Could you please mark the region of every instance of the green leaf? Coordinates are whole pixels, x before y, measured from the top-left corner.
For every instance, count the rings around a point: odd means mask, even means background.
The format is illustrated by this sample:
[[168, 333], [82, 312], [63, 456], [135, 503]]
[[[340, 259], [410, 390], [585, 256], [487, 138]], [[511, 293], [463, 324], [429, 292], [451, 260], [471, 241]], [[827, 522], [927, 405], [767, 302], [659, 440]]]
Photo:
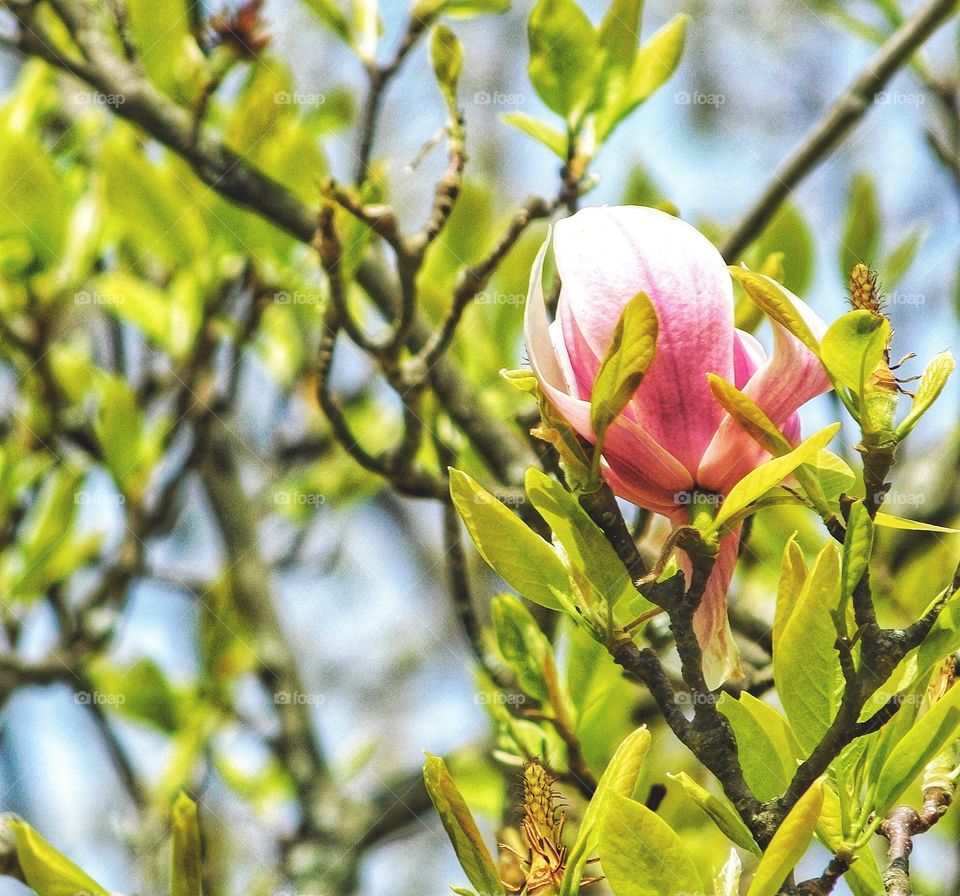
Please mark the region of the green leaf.
[[884, 512], [878, 512], [874, 518], [875, 524], [883, 527], [902, 530], [919, 531], [947, 534], [960, 534], [960, 530], [907, 519], [891, 515]]
[[525, 489], [534, 507], [550, 527], [563, 549], [569, 563], [581, 571], [602, 597], [615, 605], [624, 599], [637, 598], [638, 593], [623, 563], [602, 532], [572, 494], [559, 482], [536, 468], [531, 467], [527, 472], [525, 479]]
[[668, 773], [667, 777], [681, 784], [687, 794], [714, 822], [723, 834], [734, 844], [758, 856], [763, 853], [743, 821], [728, 801], [711, 793], [695, 781], [685, 771], [677, 774]]
[[509, 0], [417, 0], [411, 11], [411, 18], [426, 21], [430, 21], [440, 15], [448, 15], [455, 18], [466, 18], [488, 13], [497, 14], [509, 11], [511, 5]]
[[798, 801], [775, 833], [758, 865], [746, 896], [775, 896], [789, 874], [806, 851], [813, 836], [823, 802], [823, 780], [819, 779]]
[[129, 385], [118, 377], [104, 376], [97, 385], [99, 399], [94, 426], [94, 430], [104, 455], [105, 464], [122, 492], [137, 491], [145, 484], [141, 459], [142, 455], [143, 425], [142, 412]]
[[181, 791], [174, 805], [171, 830], [170, 886], [169, 890], [170, 896], [202, 896], [201, 849], [200, 832], [196, 803]]
[[948, 747], [960, 729], [960, 687], [953, 687], [919, 719], [892, 750], [880, 772], [872, 810], [880, 817], [884, 817], [902, 796], [927, 763]]
[[785, 790], [796, 770], [800, 749], [787, 721], [772, 707], [745, 691], [736, 699], [725, 693], [718, 700], [718, 710], [727, 717], [737, 740], [739, 758], [747, 783], [758, 799], [765, 801], [780, 796]]
[[781, 563], [781, 570], [775, 612], [772, 641], [774, 653], [779, 649], [779, 645], [783, 632], [801, 594], [808, 572], [803, 552], [797, 541], [797, 536], [794, 532], [786, 543]]
[[622, 795], [613, 793], [600, 820], [599, 852], [604, 874], [615, 896], [687, 896], [703, 893], [703, 887], [697, 867], [681, 839], [662, 818], [641, 804]]
[[809, 227], [795, 204], [788, 201], [781, 208], [757, 239], [743, 255], [750, 268], [759, 270], [764, 261], [772, 255], [781, 255], [782, 277], [775, 278], [794, 294], [805, 295], [810, 285], [815, 261], [815, 250], [813, 237]]
[[0, 218], [0, 237], [14, 237], [21, 244], [24, 261], [28, 253], [24, 243], [28, 244], [33, 256], [44, 266], [51, 266], [61, 259], [67, 236], [66, 224], [69, 213], [68, 196], [65, 186], [66, 179], [58, 170], [50, 154], [33, 134], [15, 132], [8, 127], [0, 144], [0, 177], [5, 185], [3, 197], [3, 214]]
[[523, 692], [543, 703], [547, 703], [551, 696], [544, 674], [545, 663], [552, 654], [551, 646], [536, 621], [519, 599], [510, 594], [501, 594], [492, 599], [491, 608], [492, 623], [499, 650], [516, 676], [517, 682]]
[[632, 796], [637, 784], [642, 766], [650, 745], [651, 737], [646, 727], [640, 727], [625, 738], [608, 764], [585, 811], [577, 834], [577, 838], [568, 855], [568, 864], [561, 883], [559, 896], [576, 896], [580, 889], [580, 882], [590, 856], [595, 853], [599, 842], [599, 822], [607, 813], [611, 799], [615, 794], [627, 798]]
[[820, 349], [822, 361], [834, 382], [846, 387], [858, 396], [862, 395], [865, 382], [883, 360], [885, 350], [889, 342], [891, 331], [889, 322], [885, 317], [860, 308], [844, 314], [829, 327], [822, 340]]
[[441, 758], [426, 753], [424, 777], [427, 790], [469, 881], [481, 896], [505, 896], [505, 891], [494, 862], [481, 836], [474, 819]]
[[117, 714], [150, 725], [159, 730], [172, 734], [178, 730], [182, 720], [180, 709], [181, 700], [156, 662], [148, 658], [141, 658], [126, 668], [120, 668], [107, 659], [94, 661], [88, 671], [97, 691], [117, 697], [113, 709]]
[[627, 76], [634, 64], [637, 55], [641, 13], [643, 8], [643, 0], [611, 0], [598, 32], [598, 40], [599, 46], [604, 55], [599, 94], [605, 91], [615, 94], [622, 88]]
[[457, 86], [462, 68], [463, 56], [462, 45], [453, 31], [443, 24], [439, 24], [433, 30], [430, 48], [431, 62], [439, 85], [451, 111], [451, 116], [456, 116], [457, 98]]
[[929, 363], [922, 376], [914, 398], [910, 411], [897, 428], [896, 436], [899, 441], [909, 434], [940, 394], [953, 371], [955, 366], [954, 358], [950, 352], [946, 351], [935, 356]]
[[851, 504], [843, 547], [841, 589], [841, 606], [845, 606], [863, 575], [869, 563], [873, 548], [874, 524], [861, 499]]
[[126, 5], [126, 19], [137, 53], [153, 84], [177, 99], [191, 99], [202, 65], [203, 57], [200, 48], [190, 32], [190, 19], [186, 0], [166, 0], [162, 4], [150, 0], [130, 0]]
[[856, 482], [856, 477], [849, 465], [842, 458], [827, 450], [819, 452], [815, 460], [804, 467], [811, 471], [819, 483], [824, 494], [830, 498], [836, 499], [841, 493], [848, 492]]
[[717, 401], [744, 430], [759, 444], [772, 455], [777, 456], [789, 453], [792, 448], [789, 442], [761, 409], [746, 395], [730, 383], [713, 373], [708, 373], [707, 377], [711, 393]]
[[[854, 851], [856, 859], [846, 873], [844, 879], [855, 896], [878, 896], [884, 892], [881, 874], [876, 858], [870, 846], [868, 845]], [[816, 832], [818, 836], [830, 852], [834, 854], [849, 848], [842, 835], [840, 799], [835, 791], [829, 785], [824, 785], [824, 799]]]
[[562, 561], [551, 546], [530, 529], [494, 497], [465, 473], [451, 468], [450, 473], [451, 496], [480, 554], [496, 573], [526, 598], [549, 609], [561, 609], [565, 602], [569, 587], [569, 577]]
[[789, 453], [769, 460], [752, 471], [734, 486], [723, 503], [714, 521], [714, 527], [718, 530], [791, 474], [801, 465], [810, 462], [831, 440], [840, 429], [841, 424], [837, 423], [827, 427], [804, 441]]
[[582, 114], [593, 92], [598, 52], [596, 29], [573, 0], [538, 0], [529, 18], [528, 33], [530, 56], [528, 72], [532, 84], [540, 97], [549, 108], [572, 123]]
[[591, 396], [591, 425], [600, 444], [607, 428], [620, 414], [632, 398], [655, 357], [658, 328], [658, 320], [653, 304], [645, 293], [639, 292], [626, 305], [618, 321], [596, 377]]
[[526, 113], [518, 112], [510, 112], [502, 115], [502, 120], [544, 144], [563, 161], [567, 160], [568, 143], [566, 135], [560, 131]]
[[840, 578], [840, 560], [838, 548], [830, 542], [820, 552], [784, 628], [774, 655], [774, 672], [778, 692], [789, 720], [802, 746], [809, 750], [816, 745], [835, 717], [842, 687], [842, 676], [835, 644], [837, 637], [834, 615], [839, 606]]
[[655, 33], [638, 51], [630, 71], [621, 87], [613, 79], [607, 96], [597, 114], [597, 139], [602, 142], [622, 120], [647, 99], [669, 79], [676, 69], [682, 56], [685, 43], [687, 16], [680, 13]]
[[819, 358], [820, 350], [819, 343], [803, 318], [797, 310], [792, 296], [783, 287], [770, 277], [736, 266], [731, 266], [729, 270], [734, 279], [741, 284], [748, 295], [766, 314], [783, 326], [806, 346], [815, 355]]
[[91, 896], [110, 896], [109, 892], [43, 839], [37, 831], [25, 822], [18, 820], [7, 822], [15, 836], [17, 860], [23, 872], [27, 885], [40, 896], [76, 896], [81, 892]]
[[893, 289], [902, 279], [911, 266], [921, 243], [925, 235], [922, 228], [917, 227], [911, 230], [907, 235], [889, 254], [880, 269], [878, 279], [888, 291]]
[[861, 261], [871, 267], [876, 267], [880, 241], [881, 221], [880, 211], [875, 186], [869, 175], [861, 172], [854, 176], [851, 185], [839, 260], [842, 280], [846, 282], [854, 266]]
[[351, 39], [349, 21], [336, 0], [303, 0], [304, 4], [315, 14], [322, 24], [349, 46]]

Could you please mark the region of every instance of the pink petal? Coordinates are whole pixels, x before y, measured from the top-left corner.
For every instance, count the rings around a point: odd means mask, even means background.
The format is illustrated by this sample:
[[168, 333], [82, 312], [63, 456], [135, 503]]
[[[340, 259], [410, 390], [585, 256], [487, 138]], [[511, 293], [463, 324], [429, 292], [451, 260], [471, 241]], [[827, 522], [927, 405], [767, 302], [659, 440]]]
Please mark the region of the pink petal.
[[[653, 509], [671, 506], [674, 494], [691, 489], [694, 482], [687, 470], [636, 424], [622, 416], [607, 431], [604, 449], [604, 457], [613, 473], [611, 487], [617, 490], [613, 482], [622, 483], [624, 488], [623, 498]], [[590, 441], [596, 440], [590, 424], [590, 406], [588, 401], [574, 397], [551, 338], [551, 327], [548, 323], [541, 282], [543, 260], [548, 243], [544, 243], [538, 255], [532, 270], [525, 316], [525, 339], [531, 365], [545, 395], [555, 408], [579, 434]]]
[[[752, 375], [742, 391], [755, 402], [792, 443], [798, 443], [800, 434], [797, 409], [812, 398], [829, 390], [830, 383], [822, 364], [807, 347], [780, 325], [773, 322], [774, 352]], [[726, 416], [704, 456], [697, 477], [699, 484], [725, 493], [750, 471], [770, 457], [734, 420]], [[822, 320], [801, 300], [785, 291], [818, 340], [827, 328]]]
[[[741, 526], [737, 527], [720, 540], [718, 555], [707, 583], [702, 601], [694, 617], [694, 627], [703, 657], [703, 671], [707, 686], [711, 690], [715, 690], [728, 680], [743, 676], [739, 650], [732, 635], [727, 612], [727, 596], [737, 560]], [[691, 564], [687, 555], [681, 552], [679, 556], [680, 565], [689, 581]], [[675, 526], [687, 523], [686, 511], [674, 512], [671, 519]]]
[[656, 358], [634, 400], [636, 418], [653, 438], [694, 475], [724, 413], [709, 392], [705, 373], [712, 372], [731, 380], [733, 376], [733, 304], [731, 280], [721, 256], [707, 239], [689, 224], [657, 210], [637, 207], [588, 208], [556, 224], [555, 255], [562, 286], [558, 311], [565, 338], [580, 331], [583, 346], [573, 337], [566, 344], [579, 384], [593, 381], [595, 359], [603, 357], [624, 306], [639, 290], [647, 293], [658, 312], [660, 327]]
[[734, 335], [734, 385], [741, 390], [765, 360], [766, 353], [759, 341], [752, 334], [736, 328]]

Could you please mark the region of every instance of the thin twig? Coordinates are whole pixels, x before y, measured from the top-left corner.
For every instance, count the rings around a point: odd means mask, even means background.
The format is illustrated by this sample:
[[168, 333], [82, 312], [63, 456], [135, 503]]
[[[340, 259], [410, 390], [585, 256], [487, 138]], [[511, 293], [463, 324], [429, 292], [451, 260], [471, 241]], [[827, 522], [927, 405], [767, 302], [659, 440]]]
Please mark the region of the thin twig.
[[866, 112], [874, 100], [875, 96], [935, 30], [953, 15], [957, 0], [928, 0], [885, 42], [843, 94], [775, 172], [768, 185], [741, 219], [735, 223], [720, 245], [720, 252], [728, 262], [734, 263], [749, 244], [760, 234], [791, 192], [841, 141]]

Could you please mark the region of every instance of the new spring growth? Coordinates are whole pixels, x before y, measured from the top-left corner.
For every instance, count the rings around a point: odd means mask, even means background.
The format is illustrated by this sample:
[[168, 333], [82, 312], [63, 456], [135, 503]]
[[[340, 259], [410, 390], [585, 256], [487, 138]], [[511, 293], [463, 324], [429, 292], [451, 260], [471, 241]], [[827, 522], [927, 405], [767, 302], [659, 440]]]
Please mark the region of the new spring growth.
[[900, 386], [890, 366], [890, 343], [893, 333], [883, 309], [882, 299], [878, 287], [876, 273], [863, 263], [858, 263], [853, 268], [850, 277], [850, 288], [851, 304], [855, 310], [864, 310], [885, 322], [886, 342], [881, 359], [873, 371], [865, 371], [861, 415], [861, 423], [865, 447], [896, 441], [893, 435], [894, 422], [900, 393]]

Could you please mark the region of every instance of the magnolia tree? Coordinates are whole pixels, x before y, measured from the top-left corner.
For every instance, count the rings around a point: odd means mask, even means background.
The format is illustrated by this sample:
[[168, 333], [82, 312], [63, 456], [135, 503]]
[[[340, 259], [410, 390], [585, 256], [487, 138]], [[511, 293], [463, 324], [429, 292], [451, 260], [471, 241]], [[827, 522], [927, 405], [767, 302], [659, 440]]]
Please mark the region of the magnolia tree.
[[[110, 782], [133, 819], [113, 835], [131, 852], [130, 880], [107, 880], [49, 832], [50, 813], [18, 800], [5, 804], [0, 871], [44, 896], [135, 891], [348, 894], [362, 887], [365, 862], [394, 836], [430, 830], [429, 854], [460, 860], [453, 891], [474, 896], [571, 896], [583, 888], [623, 896], [910, 895], [913, 877], [948, 893], [943, 859], [909, 864], [914, 842], [941, 843], [960, 768], [960, 586], [956, 450], [910, 452], [913, 430], [945, 434], [941, 395], [955, 364], [948, 350], [917, 363], [895, 336], [882, 295], [906, 275], [919, 245], [917, 232], [884, 249], [876, 191], [867, 176], [853, 177], [839, 251], [848, 303], [813, 290], [811, 235], [789, 195], [850, 133], [902, 68], [913, 81], [937, 165], [960, 184], [959, 70], [938, 72], [917, 51], [956, 11], [954, 0], [928, 0], [908, 13], [885, 1], [862, 19], [839, 1], [819, 6], [875, 49], [869, 61], [732, 226], [690, 222], [642, 175], [615, 206], [593, 201], [604, 142], [675, 73], [691, 21], [681, 14], [641, 37], [641, 0], [615, 0], [589, 16], [571, 0], [540, 0], [508, 15], [528, 17], [528, 75], [542, 115], [511, 110], [501, 118], [555, 158], [556, 190], [521, 202], [466, 162], [472, 127], [457, 86], [473, 64], [456, 33], [507, 9], [507, 0], [418, 0], [399, 17], [399, 4], [313, 0], [272, 10], [255, 0], [218, 11], [181, 0], [4, 0], [4, 44], [18, 70], [1, 111], [0, 346], [5, 386], [0, 447], [1, 687], [6, 700], [25, 690], [67, 688], [112, 766]], [[416, 768], [362, 776], [383, 748], [335, 763], [323, 684], [280, 604], [282, 573], [307, 566], [316, 521], [335, 531], [357, 504], [405, 515], [416, 501], [443, 521], [431, 578], [448, 588], [451, 606], [403, 622], [425, 641], [450, 612], [469, 647], [490, 736]], [[411, 68], [430, 80], [438, 131], [404, 176], [432, 171], [422, 216], [400, 208], [385, 160], [393, 134], [382, 128], [395, 76]], [[345, 88], [308, 93], [272, 40], [285, 15], [296, 15], [366, 77], [356, 105]], [[193, 659], [178, 677], [148, 651], [122, 649], [137, 588], [152, 581], [179, 595], [189, 619], [164, 636]], [[919, 468], [941, 471], [929, 506], [892, 501]], [[800, 407], [819, 396], [820, 427], [801, 427]], [[386, 554], [364, 560], [384, 581], [398, 575]], [[406, 516], [408, 540], [426, 551], [421, 516]], [[421, 879], [393, 880], [390, 892], [423, 891]], [[52, 773], [39, 756], [20, 771], [28, 778]], [[369, 594], [337, 592], [359, 615]], [[375, 661], [358, 650], [337, 675]], [[380, 13], [403, 21], [383, 39]], [[224, 814], [224, 792], [249, 814]], [[240, 833], [257, 829], [255, 860]], [[333, 160], [348, 141], [350, 165]]]

